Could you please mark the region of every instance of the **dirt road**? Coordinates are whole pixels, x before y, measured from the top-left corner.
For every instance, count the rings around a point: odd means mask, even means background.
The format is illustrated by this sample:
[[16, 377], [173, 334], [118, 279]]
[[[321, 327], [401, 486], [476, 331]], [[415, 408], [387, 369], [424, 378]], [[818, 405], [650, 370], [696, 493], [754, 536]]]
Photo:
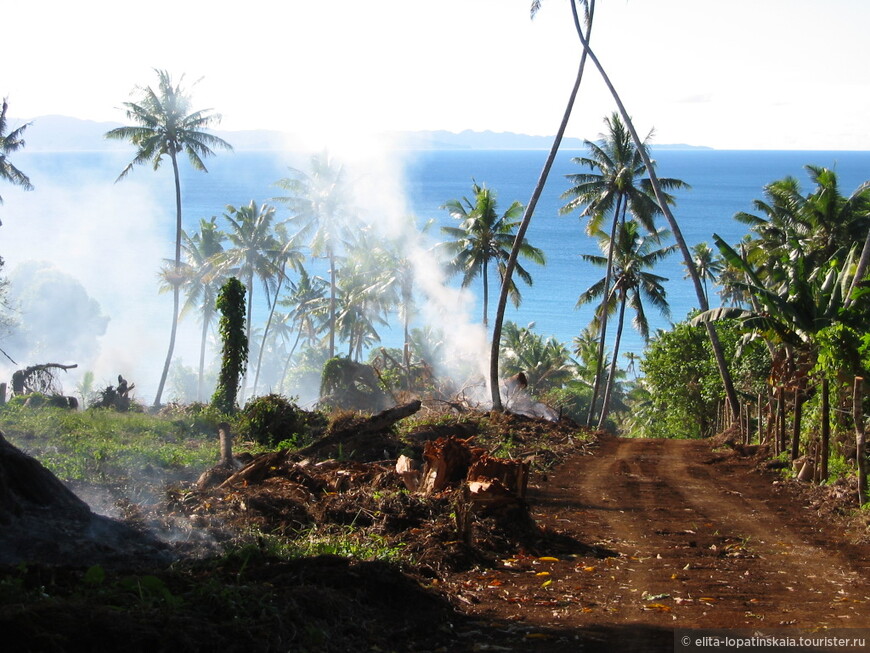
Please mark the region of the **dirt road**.
[[749, 459], [712, 450], [707, 441], [604, 439], [593, 455], [576, 457], [530, 488], [529, 498], [536, 521], [547, 528], [596, 548], [596, 553], [554, 551], [550, 560], [518, 554], [493, 571], [464, 574], [449, 580], [469, 611], [501, 634], [477, 650], [579, 650], [673, 650], [674, 628], [870, 628], [870, 545], [854, 545], [785, 489], [772, 486], [775, 476], [759, 474]]

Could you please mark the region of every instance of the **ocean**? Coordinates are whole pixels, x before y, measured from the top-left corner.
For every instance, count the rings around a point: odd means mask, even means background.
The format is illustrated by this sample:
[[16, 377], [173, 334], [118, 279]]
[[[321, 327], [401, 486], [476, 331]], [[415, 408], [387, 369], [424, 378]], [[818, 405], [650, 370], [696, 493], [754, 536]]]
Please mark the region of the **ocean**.
[[[141, 239], [158, 238], [165, 258], [171, 258], [174, 223], [174, 198], [168, 162], [155, 175], [147, 166], [137, 168], [125, 181], [113, 183], [131, 156], [126, 152], [23, 152], [15, 155], [14, 163], [29, 175], [37, 190], [27, 194], [4, 184], [0, 252], [12, 266], [28, 258], [38, 258], [45, 235], [75, 219], [77, 229], [88, 231], [88, 220], [95, 220], [101, 204], [96, 202], [81, 216], [83, 199], [121, 194], [121, 199], [107, 201], [105, 210], [116, 213], [96, 223], [117, 225], [121, 238]], [[679, 191], [673, 212], [690, 246], [705, 240], [711, 245], [714, 232], [733, 244], [747, 232], [745, 226], [733, 220], [734, 213], [753, 210], [752, 201], [763, 198], [763, 185], [789, 175], [798, 178], [805, 193], [811, 186], [803, 166], [810, 164], [832, 167], [838, 172], [841, 192], [847, 196], [870, 177], [870, 152], [844, 151], [765, 151], [681, 150], [661, 148], [653, 150], [659, 176], [683, 179], [692, 189]], [[536, 332], [568, 344], [591, 321], [592, 307], [574, 308], [579, 294], [603, 275], [603, 271], [581, 260], [582, 253], [598, 253], [597, 244], [585, 234], [585, 222], [576, 215], [559, 215], [562, 193], [569, 187], [565, 175], [582, 170], [571, 158], [587, 154], [582, 150], [560, 151], [526, 238], [547, 254], [546, 266], [527, 265], [534, 279], [533, 287], [520, 286], [524, 301], [517, 310], [510, 305], [507, 318], [523, 326], [534, 323]], [[397, 177], [402, 207], [421, 222], [432, 219], [436, 226], [428, 232], [435, 241], [441, 236], [438, 227], [455, 222], [442, 207], [448, 200], [470, 196], [473, 180], [496, 190], [500, 212], [516, 200], [527, 203], [548, 152], [536, 150], [433, 150], [397, 153], [391, 165]], [[254, 200], [261, 204], [282, 193], [273, 183], [288, 174], [288, 166], [306, 167], [307, 154], [241, 151], [221, 154], [207, 161], [209, 174], [194, 172], [183, 162], [183, 198], [186, 229], [196, 229], [199, 219], [222, 214], [228, 204], [239, 206]], [[654, 332], [684, 318], [697, 304], [692, 285], [686, 278], [677, 252], [657, 267], [656, 273], [668, 278], [666, 286], [671, 316], [661, 316], [648, 307], [648, 317]], [[125, 257], [123, 267], [144, 269], [156, 295], [156, 272], [162, 261], [142, 256]], [[620, 351], [642, 353], [644, 342], [627, 324]], [[382, 330], [382, 345], [400, 346], [401, 328]], [[78, 264], [112, 267], [112, 244], [102, 247], [106, 257]], [[137, 198], [144, 187], [150, 200], [119, 212], [118, 206]], [[66, 210], [48, 209], [35, 200], [41, 194], [55, 198], [51, 207], [66, 206]], [[480, 316], [480, 284], [471, 286], [477, 303], [469, 314]], [[257, 313], [262, 317], [265, 308], [261, 291]], [[61, 265], [65, 256], [54, 253], [53, 258]], [[101, 274], [82, 274], [83, 279], [105, 276]], [[718, 296], [711, 292], [711, 307], [717, 304]], [[100, 293], [85, 286], [99, 301]], [[495, 291], [489, 307], [495, 309]]]

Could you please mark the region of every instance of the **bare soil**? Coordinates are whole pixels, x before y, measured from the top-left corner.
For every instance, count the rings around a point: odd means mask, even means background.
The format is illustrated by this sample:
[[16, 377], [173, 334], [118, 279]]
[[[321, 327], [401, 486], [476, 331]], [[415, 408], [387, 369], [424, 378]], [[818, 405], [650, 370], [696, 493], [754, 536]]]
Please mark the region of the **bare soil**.
[[[0, 570], [0, 628], [13, 651], [111, 650], [123, 642], [124, 650], [323, 651], [674, 651], [674, 629], [765, 628], [807, 629], [870, 628], [870, 535], [865, 520], [847, 518], [848, 491], [838, 488], [839, 498], [781, 478], [749, 450], [703, 441], [621, 439], [603, 435], [592, 441], [572, 424], [490, 415], [487, 424], [502, 441], [509, 432], [517, 455], [538, 457], [523, 510], [502, 514], [476, 514], [464, 539], [456, 529], [457, 489], [426, 498], [407, 493], [383, 452], [398, 449], [396, 437], [386, 433], [369, 449], [355, 442], [353, 460], [300, 461], [289, 454], [268, 453], [244, 482], [203, 490], [174, 490], [162, 506], [128, 506], [132, 524], [149, 531], [172, 527], [185, 539], [195, 531], [221, 542], [253, 526], [263, 533], [291, 534], [299, 529], [352, 528], [357, 538], [375, 537], [404, 548], [418, 563], [413, 567], [324, 556], [291, 560], [274, 558], [255, 544], [219, 559], [183, 560], [168, 568], [139, 559], [96, 580], [87, 568], [36, 564]], [[479, 423], [462, 422], [437, 428], [430, 437], [487, 435]], [[180, 524], [196, 527], [183, 533]]]
[[598, 548], [598, 555], [511, 556], [493, 569], [450, 575], [443, 584], [481, 624], [504, 632], [497, 645], [517, 650], [564, 651], [588, 650], [673, 651], [673, 629], [718, 628], [870, 628], [870, 545], [853, 543], [863, 534], [849, 531], [845, 522], [808, 506], [808, 493], [793, 483], [782, 483], [774, 473], [759, 471], [757, 461], [731, 450], [715, 451], [709, 441], [639, 440], [603, 437], [591, 455], [574, 456], [533, 486], [529, 499], [535, 520], [545, 528], [561, 532]]

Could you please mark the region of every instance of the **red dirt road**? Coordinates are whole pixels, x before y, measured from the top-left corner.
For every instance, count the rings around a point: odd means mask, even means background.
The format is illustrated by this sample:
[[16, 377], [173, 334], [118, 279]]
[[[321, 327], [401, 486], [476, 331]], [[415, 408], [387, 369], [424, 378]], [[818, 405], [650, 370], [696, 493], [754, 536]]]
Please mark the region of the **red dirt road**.
[[795, 492], [771, 485], [776, 476], [755, 471], [751, 460], [728, 452], [713, 452], [708, 441], [603, 439], [593, 455], [575, 457], [530, 488], [529, 501], [538, 524], [598, 548], [598, 554], [554, 552], [551, 561], [518, 553], [493, 571], [467, 573], [447, 578], [448, 587], [480, 621], [482, 642], [473, 631], [466, 636], [477, 644], [468, 650], [538, 650], [542, 651], [621, 650], [673, 651], [673, 630], [684, 628], [778, 628], [799, 629], [870, 628], [870, 546], [850, 544], [848, 536], [806, 507]]

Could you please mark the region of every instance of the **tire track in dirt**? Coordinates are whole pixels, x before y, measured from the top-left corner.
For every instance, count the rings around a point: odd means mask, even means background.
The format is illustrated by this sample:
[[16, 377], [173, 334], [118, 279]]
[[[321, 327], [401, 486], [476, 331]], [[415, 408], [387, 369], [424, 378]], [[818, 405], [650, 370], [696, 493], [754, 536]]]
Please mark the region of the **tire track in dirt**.
[[[467, 575], [461, 581], [472, 588], [469, 612], [526, 637], [541, 636], [544, 640], [537, 646], [526, 640], [517, 650], [571, 650], [579, 639], [590, 650], [618, 645], [622, 650], [671, 650], [673, 628], [831, 627], [842, 628], [870, 627], [870, 547], [848, 544], [833, 527], [797, 502], [791, 494], [774, 490], [773, 477], [756, 472], [749, 460], [728, 452], [714, 452], [707, 441], [639, 440], [604, 437], [593, 456], [576, 456], [530, 487], [529, 499], [535, 519], [547, 530], [567, 535], [587, 545], [573, 554], [556, 553], [547, 561], [529, 557], [505, 561], [505, 568]], [[589, 555], [588, 545], [611, 554], [607, 557]]]

